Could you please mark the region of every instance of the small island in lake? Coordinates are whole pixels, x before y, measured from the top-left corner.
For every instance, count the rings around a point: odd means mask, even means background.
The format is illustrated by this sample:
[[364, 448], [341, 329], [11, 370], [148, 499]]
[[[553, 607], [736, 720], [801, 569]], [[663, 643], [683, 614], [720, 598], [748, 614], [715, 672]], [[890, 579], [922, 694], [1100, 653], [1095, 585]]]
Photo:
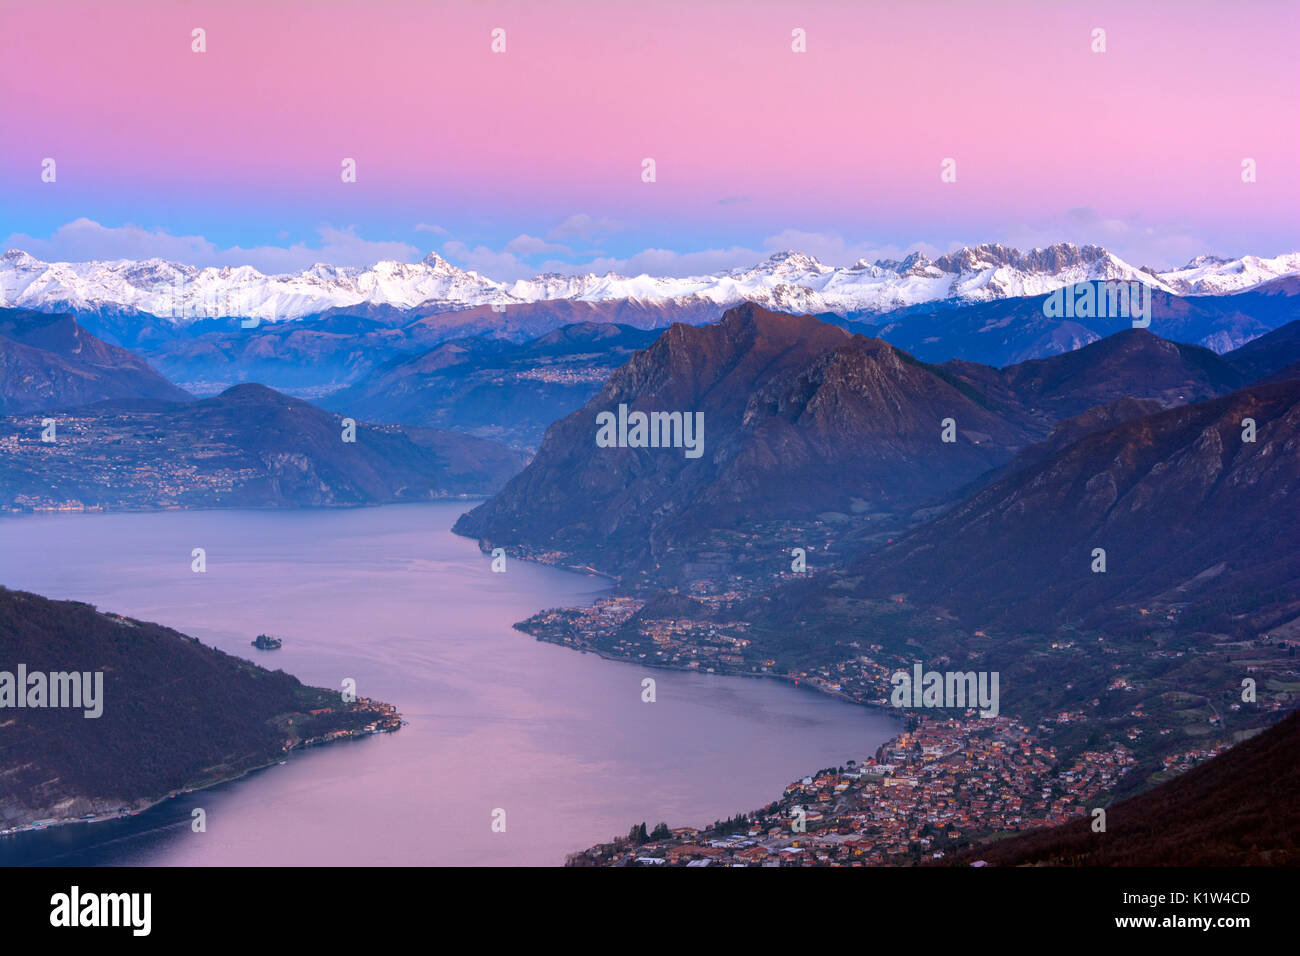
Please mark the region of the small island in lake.
[[204, 645], [194, 638], [157, 624], [102, 611], [84, 602], [54, 600], [0, 586], [0, 663], [16, 659], [41, 672], [74, 672], [88, 666], [104, 672], [102, 698], [95, 683], [94, 700], [104, 702], [98, 719], [84, 719], [93, 702], [83, 696], [83, 706], [4, 708], [0, 741], [0, 863], [8, 857], [2, 840], [7, 836], [52, 825], [130, 816], [175, 795], [233, 780], [284, 759], [292, 751], [401, 729], [402, 719], [394, 706], [362, 696], [348, 701], [336, 690], [305, 685], [292, 675], [259, 667], [250, 661]]
[[250, 643], [254, 646], [260, 649], [267, 650], [279, 649], [282, 645], [282, 640], [266, 634], [260, 634]]

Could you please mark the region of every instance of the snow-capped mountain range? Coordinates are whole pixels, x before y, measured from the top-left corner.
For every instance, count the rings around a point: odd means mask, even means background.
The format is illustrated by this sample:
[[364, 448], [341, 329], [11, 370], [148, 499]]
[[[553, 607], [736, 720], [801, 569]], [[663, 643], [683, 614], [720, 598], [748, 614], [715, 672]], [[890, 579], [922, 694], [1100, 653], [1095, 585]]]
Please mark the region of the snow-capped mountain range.
[[220, 315], [279, 321], [362, 305], [438, 310], [562, 300], [593, 302], [624, 300], [668, 304], [709, 303], [725, 307], [747, 299], [782, 312], [874, 314], [930, 303], [962, 304], [1041, 294], [1087, 280], [1135, 280], [1175, 295], [1229, 294], [1243, 291], [1282, 276], [1300, 274], [1300, 251], [1271, 258], [1200, 256], [1179, 269], [1161, 273], [1133, 266], [1100, 246], [1061, 244], [1025, 252], [994, 243], [961, 249], [932, 260], [919, 252], [900, 260], [859, 261], [850, 267], [831, 267], [806, 254], [790, 251], [777, 253], [753, 267], [692, 277], [542, 274], [528, 280], [501, 282], [455, 266], [433, 253], [417, 264], [386, 260], [366, 269], [318, 264], [297, 275], [265, 275], [250, 266], [196, 268], [159, 259], [46, 263], [16, 249], [0, 255], [0, 305], [50, 311], [134, 310], [181, 321]]

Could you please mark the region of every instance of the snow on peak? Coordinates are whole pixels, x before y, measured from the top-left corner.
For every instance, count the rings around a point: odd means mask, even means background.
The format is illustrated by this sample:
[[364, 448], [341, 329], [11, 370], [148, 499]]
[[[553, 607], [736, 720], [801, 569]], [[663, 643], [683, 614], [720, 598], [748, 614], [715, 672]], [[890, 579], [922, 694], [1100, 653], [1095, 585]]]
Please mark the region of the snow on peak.
[[1190, 260], [1180, 271], [1204, 268], [1208, 266], [1213, 266], [1226, 264], [1233, 260], [1211, 254], [1201, 254]]
[[18, 268], [31, 266], [42, 265], [39, 261], [25, 251], [17, 249], [10, 249], [0, 256], [0, 261], [6, 268]]
[[1271, 258], [1198, 256], [1181, 269], [1163, 273], [1135, 267], [1099, 246], [1062, 243], [1026, 252], [994, 242], [958, 249], [933, 259], [918, 250], [899, 260], [858, 261], [850, 267], [833, 267], [796, 250], [783, 250], [752, 266], [713, 274], [679, 277], [548, 273], [504, 283], [458, 267], [433, 252], [417, 263], [388, 260], [365, 269], [318, 263], [298, 274], [266, 276], [251, 266], [198, 268], [159, 259], [45, 263], [18, 249], [0, 255], [0, 304], [39, 309], [131, 308], [182, 321], [216, 315], [256, 317], [271, 321], [298, 318], [332, 309], [372, 303], [406, 309], [431, 303], [455, 308], [554, 300], [712, 303], [724, 307], [746, 300], [783, 311], [871, 314], [938, 301], [973, 302], [1043, 294], [1077, 282], [1102, 279], [1141, 281], [1163, 291], [1183, 295], [1236, 293], [1284, 275], [1300, 274], [1300, 252]]
[[764, 264], [773, 271], [788, 272], [813, 272], [822, 273], [830, 269], [814, 257], [794, 250], [787, 250], [773, 253]]
[[446, 273], [462, 272], [435, 252], [431, 251], [422, 261], [423, 265], [434, 270]]
[[1263, 258], [1249, 255], [1230, 260], [1210, 255], [1197, 256], [1181, 269], [1161, 274], [1161, 278], [1177, 293], [1183, 295], [1231, 294], [1249, 289], [1283, 276], [1300, 273], [1300, 251], [1269, 258]]

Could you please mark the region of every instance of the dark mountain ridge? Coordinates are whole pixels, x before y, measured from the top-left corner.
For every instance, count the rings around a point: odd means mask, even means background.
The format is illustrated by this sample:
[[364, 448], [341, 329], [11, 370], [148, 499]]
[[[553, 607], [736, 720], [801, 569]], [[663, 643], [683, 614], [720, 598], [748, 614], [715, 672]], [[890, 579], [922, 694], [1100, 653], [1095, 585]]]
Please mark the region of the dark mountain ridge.
[[85, 707], [4, 707], [0, 720], [0, 830], [42, 820], [67, 820], [124, 809], [141, 809], [177, 791], [229, 779], [279, 758], [286, 750], [336, 729], [354, 733], [385, 716], [367, 702], [345, 705], [338, 692], [306, 686], [282, 671], [268, 671], [163, 626], [106, 613], [78, 601], [57, 601], [0, 586], [0, 670], [13, 676], [23, 664], [28, 675], [67, 672], [101, 674], [100, 716], [87, 719]]
[[69, 315], [44, 313], [18, 309], [0, 309], [0, 414], [27, 412], [46, 408], [67, 407], [118, 398], [157, 398], [175, 401], [186, 401], [192, 396], [173, 385], [141, 359], [127, 351], [99, 340]]
[[[916, 307], [868, 317], [873, 333], [925, 361], [941, 362], [953, 359], [999, 366], [1066, 353], [1133, 326], [1131, 316], [1051, 317], [1044, 308], [1048, 294], [956, 306], [949, 305]], [[1163, 339], [1202, 346], [1222, 355], [1295, 319], [1300, 310], [1300, 277], [1286, 276], [1241, 293], [1226, 295], [1177, 296], [1155, 290], [1151, 295], [1149, 331]]]
[[0, 419], [0, 437], [13, 443], [14, 453], [0, 461], [0, 482], [7, 507], [94, 507], [120, 509], [163, 507], [269, 507], [348, 506], [487, 494], [523, 466], [523, 455], [494, 442], [444, 431], [403, 426], [355, 424], [355, 441], [348, 442], [343, 418], [260, 385], [240, 385], [210, 399], [183, 404], [154, 401], [107, 402], [78, 409], [50, 412], [56, 421], [57, 441], [41, 443], [39, 422], [21, 418]]
[[948, 865], [969, 865], [980, 860], [994, 866], [1282, 866], [1300, 863], [1300, 806], [1294, 796], [1300, 785], [1300, 713], [1293, 712], [1280, 722], [1184, 774], [1106, 809], [1106, 832], [1092, 832], [1091, 817], [1047, 829], [1012, 836], [962, 851], [944, 862]]
[[[613, 373], [602, 391], [581, 410], [552, 425], [533, 463], [494, 498], [460, 520], [457, 531], [504, 544], [579, 551], [607, 568], [655, 562], [701, 534], [758, 516], [807, 516], [833, 508], [911, 505], [1007, 459], [1027, 435], [938, 372], [879, 341], [862, 338], [812, 318], [787, 316], [748, 304], [729, 311], [717, 325], [698, 327], [675, 325]], [[678, 449], [597, 447], [596, 415], [622, 406], [633, 411], [703, 413], [706, 445], [700, 458], [688, 458]], [[932, 446], [949, 452], [943, 467], [915, 467]], [[941, 419], [957, 418], [956, 441], [940, 447]]]
[[[989, 481], [1015, 460], [1024, 464], [1064, 441], [1168, 405], [1224, 394], [1242, 385], [1243, 375], [1208, 349], [1163, 341], [1145, 330], [1127, 330], [1072, 353], [998, 369], [967, 362], [928, 365], [883, 341], [855, 335], [811, 317], [790, 317], [747, 304], [729, 311], [716, 326], [674, 326], [612, 374], [604, 389], [582, 409], [551, 426], [534, 461], [495, 497], [463, 518], [455, 529], [484, 543], [535, 552], [560, 551], [614, 572], [663, 569], [702, 549], [723, 550], [718, 534], [745, 533], [757, 523], [811, 519], [823, 514], [908, 513]], [[596, 415], [623, 407], [635, 411], [702, 411], [707, 446], [698, 460], [657, 448], [600, 448], [595, 441]], [[1090, 411], [1119, 397], [1131, 398], [1106, 412]]]
[[588, 322], [566, 326], [524, 343], [481, 337], [452, 340], [414, 356], [393, 359], [348, 388], [333, 393], [321, 400], [324, 407], [367, 419], [444, 428], [500, 440], [517, 447], [536, 448], [549, 424], [575, 411], [599, 391], [610, 371], [656, 339], [657, 333], [617, 324]]
[[1300, 361], [1300, 319], [1296, 319], [1222, 356], [1249, 381], [1271, 380], [1276, 376], [1294, 369]]
[[[1155, 600], [1170, 604], [1220, 602], [1243, 611], [1236, 619], [1226, 612], [1216, 626], [1249, 635], [1300, 615], [1300, 522], [1294, 521], [1300, 501], [1300, 380], [1247, 388], [1220, 398], [1131, 419], [1090, 434], [1004, 477], [886, 548], [865, 557], [821, 587], [840, 590], [852, 579], [851, 593], [864, 597], [903, 592], [915, 603], [947, 608], [970, 626], [994, 625], [1049, 630], [1064, 624], [1093, 625]], [[1105, 549], [1106, 571], [1092, 572], [1095, 548]], [[1243, 420], [1255, 421], [1255, 442], [1243, 441]]]

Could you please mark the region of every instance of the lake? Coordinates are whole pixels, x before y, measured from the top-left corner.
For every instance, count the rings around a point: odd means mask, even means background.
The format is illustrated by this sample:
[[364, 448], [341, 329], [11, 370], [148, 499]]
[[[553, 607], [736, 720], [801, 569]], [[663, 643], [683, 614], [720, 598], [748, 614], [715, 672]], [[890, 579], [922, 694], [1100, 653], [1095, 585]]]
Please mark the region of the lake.
[[[792, 780], [826, 766], [866, 757], [896, 732], [892, 716], [774, 681], [652, 669], [536, 641], [511, 626], [543, 608], [589, 604], [609, 586], [604, 580], [511, 559], [504, 574], [473, 543], [448, 529], [468, 505], [458, 502], [348, 510], [236, 511], [39, 515], [0, 518], [0, 584], [172, 626], [227, 652], [291, 673], [309, 684], [337, 688], [347, 676], [357, 680], [357, 693], [395, 704], [409, 723], [398, 732], [296, 752], [282, 765], [170, 801], [128, 820], [66, 826], [0, 840], [0, 862], [115, 865], [560, 865], [567, 853], [627, 832], [634, 822], [697, 826], [767, 804]], [[262, 631], [284, 638], [282, 650], [258, 651], [248, 643]], [[657, 702], [641, 702], [641, 679], [657, 680]], [[207, 832], [192, 833], [190, 810], [206, 810]], [[206, 549], [206, 573], [190, 570], [194, 548]], [[492, 813], [506, 810], [506, 833], [492, 832]]]

